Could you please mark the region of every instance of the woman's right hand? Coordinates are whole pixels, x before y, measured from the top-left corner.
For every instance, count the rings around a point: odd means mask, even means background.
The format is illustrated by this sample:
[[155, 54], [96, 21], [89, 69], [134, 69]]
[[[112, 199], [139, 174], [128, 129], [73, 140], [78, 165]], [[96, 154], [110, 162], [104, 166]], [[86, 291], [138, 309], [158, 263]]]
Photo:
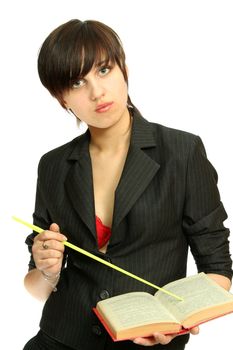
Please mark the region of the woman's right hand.
[[65, 247], [62, 242], [67, 240], [67, 237], [60, 233], [60, 227], [55, 223], [50, 225], [49, 231], [48, 229], [39, 234], [34, 238], [34, 242], [32, 248], [32, 252], [36, 267], [39, 270], [45, 274], [50, 277], [57, 276], [60, 272], [62, 265], [63, 256]]

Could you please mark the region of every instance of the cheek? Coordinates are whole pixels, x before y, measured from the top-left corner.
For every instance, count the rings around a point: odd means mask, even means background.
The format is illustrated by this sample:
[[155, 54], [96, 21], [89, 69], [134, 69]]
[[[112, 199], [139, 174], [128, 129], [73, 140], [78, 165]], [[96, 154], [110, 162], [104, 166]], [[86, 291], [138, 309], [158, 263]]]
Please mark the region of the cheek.
[[80, 93], [78, 97], [75, 93], [73, 93], [64, 97], [64, 99], [66, 103], [67, 108], [75, 109], [79, 109], [79, 106], [83, 106], [84, 102], [84, 98]]
[[128, 87], [125, 81], [124, 81], [122, 85], [120, 90], [119, 91], [121, 98], [122, 102], [125, 104], [127, 103], [128, 97]]
[[128, 92], [128, 88], [127, 84], [124, 79], [119, 79], [117, 85], [115, 80], [112, 85], [112, 91], [115, 91], [115, 94], [119, 96], [117, 97], [121, 99], [121, 100], [125, 100], [123, 99], [127, 98]]
[[78, 94], [80, 95], [75, 99], [72, 99], [71, 106], [72, 107], [70, 107], [78, 118], [83, 121], [87, 123], [88, 123], [87, 117], [91, 111], [90, 109], [90, 105], [88, 101], [86, 95], [82, 96], [82, 94]]

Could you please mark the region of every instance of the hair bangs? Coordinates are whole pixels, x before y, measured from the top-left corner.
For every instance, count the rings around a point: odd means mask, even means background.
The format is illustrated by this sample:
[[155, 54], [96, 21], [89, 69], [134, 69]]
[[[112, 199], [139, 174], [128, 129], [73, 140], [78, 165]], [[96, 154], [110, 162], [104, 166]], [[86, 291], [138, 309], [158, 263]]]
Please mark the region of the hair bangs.
[[73, 51], [69, 59], [70, 65], [70, 84], [78, 78], [82, 78], [89, 73], [92, 68], [110, 64], [119, 64], [120, 62], [119, 58], [123, 56], [121, 51], [119, 48], [120, 46], [118, 42], [114, 36], [109, 35], [103, 30], [102, 26], [99, 28], [96, 21], [84, 21], [80, 31], [77, 35], [76, 41], [74, 44]]

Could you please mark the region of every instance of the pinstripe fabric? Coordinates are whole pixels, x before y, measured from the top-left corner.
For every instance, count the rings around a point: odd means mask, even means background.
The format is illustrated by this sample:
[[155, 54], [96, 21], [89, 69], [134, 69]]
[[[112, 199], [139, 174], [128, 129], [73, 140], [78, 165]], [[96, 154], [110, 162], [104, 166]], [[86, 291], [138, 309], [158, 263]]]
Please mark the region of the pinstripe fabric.
[[[221, 202], [216, 183], [217, 174], [207, 159], [203, 145], [199, 137], [191, 134], [148, 122], [135, 112], [133, 120], [131, 143], [121, 178], [115, 193], [112, 233], [106, 254], [99, 253], [97, 246], [95, 224], [95, 214], [91, 162], [89, 152], [89, 132], [58, 148], [44, 155], [39, 163], [36, 203], [33, 223], [46, 229], [53, 221], [58, 224], [71, 242], [109, 261], [158, 285], [162, 286], [172, 280], [184, 277], [186, 273], [187, 253], [190, 245], [199, 271], [218, 273], [230, 277], [232, 274], [228, 240], [229, 231], [224, 227], [223, 222], [227, 217]], [[100, 350], [107, 349], [129, 349], [129, 342], [121, 342], [117, 345], [109, 345], [109, 338], [91, 310], [106, 292], [111, 296], [130, 291], [142, 290], [154, 293], [152, 288], [99, 264], [80, 254], [66, 249], [68, 255], [66, 268], [62, 272], [57, 292], [51, 294], [44, 307], [40, 325], [46, 333], [68, 346], [81, 350], [92, 349]], [[174, 342], [180, 342], [178, 347], [172, 344], [163, 347], [163, 349], [182, 349], [188, 337], [184, 335]], [[33, 234], [26, 241], [31, 250]], [[30, 263], [30, 268], [34, 267], [33, 258]], [[134, 349], [139, 349], [137, 345], [132, 345]]]
[[[23, 349], [24, 350], [77, 350], [77, 348], [69, 347], [58, 342], [53, 339], [40, 330], [36, 336], [29, 340]], [[104, 350], [122, 350], [121, 343], [113, 343], [110, 338], [108, 338], [103, 349]], [[178, 338], [174, 340], [173, 344], [170, 344], [168, 349], [171, 350], [183, 350], [185, 346], [183, 341], [181, 342], [179, 336]], [[132, 342], [129, 341], [125, 342], [125, 348], [127, 345], [127, 350], [145, 350], [145, 346], [142, 346], [136, 345]], [[167, 347], [165, 348], [161, 345], [156, 345], [156, 350], [160, 350], [167, 349]], [[89, 350], [92, 350], [91, 344], [90, 346]]]

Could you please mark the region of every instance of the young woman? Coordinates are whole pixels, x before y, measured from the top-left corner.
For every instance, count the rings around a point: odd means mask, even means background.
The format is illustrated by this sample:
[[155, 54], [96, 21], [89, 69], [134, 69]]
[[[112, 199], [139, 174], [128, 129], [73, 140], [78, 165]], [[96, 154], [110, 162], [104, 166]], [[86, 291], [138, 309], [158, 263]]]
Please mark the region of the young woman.
[[[146, 291], [153, 294], [152, 288], [64, 247], [62, 241], [66, 240], [160, 286], [186, 276], [187, 254], [190, 246], [199, 271], [204, 271], [225, 288], [229, 290], [232, 273], [228, 239], [229, 232], [222, 223], [227, 217], [218, 193], [216, 172], [208, 161], [200, 138], [192, 134], [168, 128], [145, 120], [130, 100], [128, 93], [128, 78], [125, 56], [119, 37], [113, 30], [104, 24], [96, 21], [71, 20], [55, 29], [42, 44], [38, 60], [39, 75], [42, 83], [64, 108], [88, 126], [87, 131], [70, 142], [44, 155], [39, 162], [36, 200], [33, 223], [45, 229], [40, 235], [32, 234], [26, 239], [31, 255], [28, 273], [25, 278], [25, 286], [32, 295], [45, 301], [39, 333], [26, 344], [24, 349], [74, 349], [79, 350], [128, 349], [143, 349], [146, 345], [156, 349], [183, 350], [190, 335], [174, 336], [155, 334], [148, 337], [114, 343], [91, 310], [99, 300], [130, 291]], [[199, 328], [194, 328], [190, 333], [197, 334]]]

